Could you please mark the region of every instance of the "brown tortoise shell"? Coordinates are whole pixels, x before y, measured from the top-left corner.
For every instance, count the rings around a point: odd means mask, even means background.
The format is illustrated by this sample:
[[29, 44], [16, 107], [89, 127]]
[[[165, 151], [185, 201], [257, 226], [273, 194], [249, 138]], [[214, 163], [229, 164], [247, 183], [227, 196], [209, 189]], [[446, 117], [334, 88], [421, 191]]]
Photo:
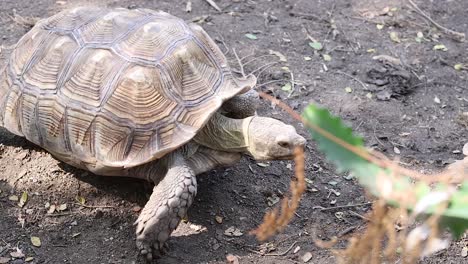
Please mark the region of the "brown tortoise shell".
[[217, 110], [224, 101], [251, 88], [255, 83], [255, 78], [237, 79], [232, 75], [225, 57], [217, 46], [200, 26], [186, 23], [182, 20], [161, 11], [143, 10], [111, 9], [92, 7], [82, 7], [62, 12], [40, 22], [18, 42], [5, 69], [0, 75], [0, 124], [13, 133], [25, 137], [30, 141], [46, 149], [58, 158], [70, 164], [101, 174], [113, 174], [122, 169], [137, 166], [159, 158], [189, 141]]

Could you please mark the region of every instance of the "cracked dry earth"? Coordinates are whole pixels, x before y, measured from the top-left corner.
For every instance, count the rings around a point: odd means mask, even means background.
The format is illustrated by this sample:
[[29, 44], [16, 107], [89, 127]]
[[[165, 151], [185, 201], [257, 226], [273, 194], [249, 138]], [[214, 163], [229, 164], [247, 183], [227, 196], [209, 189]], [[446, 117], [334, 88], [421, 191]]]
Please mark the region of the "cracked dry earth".
[[[233, 50], [243, 59], [245, 71], [257, 74], [260, 84], [257, 89], [269, 92], [299, 111], [312, 101], [330, 109], [365, 138], [367, 145], [401, 161], [404, 165], [430, 172], [439, 170], [455, 159], [461, 159], [460, 149], [468, 140], [468, 92], [466, 71], [456, 71], [453, 65], [466, 62], [467, 42], [459, 42], [434, 29], [401, 1], [339, 0], [215, 0], [222, 9], [219, 13], [204, 0], [191, 0], [191, 13], [186, 12], [186, 1], [103, 0], [100, 5], [118, 7], [160, 9], [188, 20], [197, 21], [214, 38], [230, 60], [234, 68], [238, 69]], [[28, 262], [33, 263], [145, 263], [137, 253], [133, 223], [152, 190], [149, 184], [133, 179], [101, 177], [71, 167], [56, 160], [44, 151], [23, 139], [0, 130], [0, 260], [18, 264]], [[189, 212], [188, 221], [181, 224], [170, 240], [168, 252], [157, 263], [225, 263], [227, 254], [237, 255], [240, 263], [303, 263], [302, 255], [311, 252], [309, 263], [335, 263], [335, 258], [329, 250], [319, 248], [312, 242], [314, 235], [325, 240], [353, 227], [358, 234], [365, 226], [365, 222], [353, 213], [364, 214], [369, 210], [367, 206], [321, 211], [316, 208], [364, 203], [369, 200], [356, 181], [335, 172], [333, 168], [316, 149], [311, 140], [307, 145], [306, 176], [310, 180], [296, 217], [284, 231], [266, 243], [260, 243], [247, 233], [260, 223], [264, 214], [287, 192], [293, 173], [290, 162], [282, 161], [258, 164], [246, 157], [235, 166], [210, 172], [200, 176], [198, 195]], [[33, 18], [45, 18], [63, 9], [92, 3], [92, 1], [18, 0], [1, 0], [0, 5], [0, 68], [8, 56], [10, 46], [29, 30], [28, 23]], [[415, 1], [421, 9], [442, 25], [460, 32], [466, 32], [468, 2], [461, 0], [445, 1]], [[467, 242], [466, 238], [451, 243], [449, 248], [425, 259], [420, 263], [464, 263], [468, 260], [460, 254]], [[303, 127], [277, 108], [264, 101], [258, 114], [274, 117], [293, 124], [303, 136], [308, 136]], [[21, 208], [9, 198], [13, 195], [20, 197], [23, 192], [29, 193], [28, 202]], [[386, 55], [399, 60], [402, 64], [384, 63], [372, 57]], [[324, 48], [318, 52], [308, 44], [312, 39], [321, 42]], [[30, 236], [40, 237], [41, 247], [32, 246]], [[444, 44], [448, 51], [433, 50], [435, 44]], [[400, 42], [391, 41], [390, 32], [396, 32]], [[77, 197], [84, 197], [87, 207], [80, 206]], [[19, 248], [24, 257], [12, 258]], [[293, 245], [301, 249], [284, 252]], [[292, 76], [294, 80], [294, 86], [286, 85]], [[425, 37], [416, 42], [419, 31]], [[56, 206], [53, 216], [46, 213]], [[381, 30], [376, 24], [385, 25]]]

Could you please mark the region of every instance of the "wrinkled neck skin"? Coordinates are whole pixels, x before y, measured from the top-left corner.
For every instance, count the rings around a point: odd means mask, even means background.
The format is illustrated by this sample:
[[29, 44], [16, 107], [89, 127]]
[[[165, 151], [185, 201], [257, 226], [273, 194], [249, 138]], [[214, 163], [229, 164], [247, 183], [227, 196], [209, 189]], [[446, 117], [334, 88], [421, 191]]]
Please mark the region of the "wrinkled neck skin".
[[246, 152], [249, 146], [248, 141], [248, 130], [252, 117], [241, 119], [232, 119], [224, 116], [216, 112], [202, 130], [198, 132], [194, 139], [198, 144], [214, 149], [229, 152]]

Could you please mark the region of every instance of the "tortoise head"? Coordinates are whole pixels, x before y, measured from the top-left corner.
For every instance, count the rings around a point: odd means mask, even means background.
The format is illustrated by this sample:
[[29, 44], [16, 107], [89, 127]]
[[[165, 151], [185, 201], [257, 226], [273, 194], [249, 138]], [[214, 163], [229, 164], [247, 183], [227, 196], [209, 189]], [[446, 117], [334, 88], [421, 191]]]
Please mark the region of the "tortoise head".
[[247, 145], [247, 151], [255, 160], [277, 160], [292, 159], [294, 155], [294, 148], [299, 147], [304, 148], [306, 140], [296, 132], [295, 128], [280, 121], [275, 119], [266, 117], [254, 116], [248, 124], [247, 132], [248, 136]]

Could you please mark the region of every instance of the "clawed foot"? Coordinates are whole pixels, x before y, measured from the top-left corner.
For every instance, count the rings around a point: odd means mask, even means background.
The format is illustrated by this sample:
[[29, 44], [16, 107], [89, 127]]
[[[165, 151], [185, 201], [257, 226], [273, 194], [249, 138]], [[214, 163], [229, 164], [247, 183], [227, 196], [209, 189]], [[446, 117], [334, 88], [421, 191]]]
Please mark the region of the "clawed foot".
[[162, 256], [168, 253], [169, 248], [167, 243], [161, 243], [157, 241], [156, 242], [152, 244], [148, 241], [138, 240], [138, 238], [136, 243], [141, 255], [145, 257], [148, 261], [150, 261], [157, 258]]
[[158, 255], [164, 254], [167, 249], [166, 242], [169, 238], [171, 234], [177, 227], [182, 218], [185, 217], [188, 209], [192, 203], [196, 194], [197, 186], [196, 179], [193, 170], [186, 165], [184, 159], [176, 159], [170, 167], [165, 176], [154, 188], [149, 200], [143, 209], [135, 223], [136, 227], [136, 242], [141, 254], [145, 256], [150, 261]]

